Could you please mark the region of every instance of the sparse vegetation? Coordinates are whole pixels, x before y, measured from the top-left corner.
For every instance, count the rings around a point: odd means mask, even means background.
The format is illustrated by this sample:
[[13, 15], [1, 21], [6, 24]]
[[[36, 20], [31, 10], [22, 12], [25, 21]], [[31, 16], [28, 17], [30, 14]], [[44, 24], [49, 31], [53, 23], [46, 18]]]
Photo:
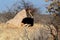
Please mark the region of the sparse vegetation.
[[[17, 2], [16, 4], [15, 3], [13, 4], [12, 9], [10, 9], [7, 7], [8, 8], [8, 11], [6, 11], [5, 12], [4, 11], [0, 14], [0, 29], [1, 31], [0, 32], [2, 33], [0, 34], [1, 37], [0, 40], [27, 40], [28, 39], [28, 40], [60, 40], [58, 38], [59, 35], [58, 35], [60, 33], [59, 30], [60, 30], [60, 2], [56, 2], [55, 1], [52, 3], [47, 7], [48, 11], [50, 14], [46, 15], [46, 14], [41, 14], [41, 10], [39, 10], [40, 9], [35, 7], [31, 2], [26, 2], [24, 0], [21, 0], [21, 2]], [[18, 12], [24, 9], [25, 9], [26, 13], [27, 14], [27, 17], [32, 17], [30, 16], [29, 11], [32, 15], [34, 19], [34, 24], [33, 27], [28, 27], [28, 28], [26, 28], [26, 31], [24, 30], [25, 29], [25, 27], [21, 27], [21, 26], [18, 27], [12, 24], [9, 24], [5, 22], [9, 21], [10, 19], [13, 19]], [[26, 37], [26, 31], [29, 31], [27, 32], [28, 37]], [[48, 1], [48, 0], [45, 1]], [[1, 35], [1, 34], [3, 34]], [[14, 7], [14, 8], [13, 7]], [[18, 22], [17, 22], [18, 23]], [[25, 26], [25, 25], [24, 25]], [[9, 34], [10, 34], [10, 35]]]

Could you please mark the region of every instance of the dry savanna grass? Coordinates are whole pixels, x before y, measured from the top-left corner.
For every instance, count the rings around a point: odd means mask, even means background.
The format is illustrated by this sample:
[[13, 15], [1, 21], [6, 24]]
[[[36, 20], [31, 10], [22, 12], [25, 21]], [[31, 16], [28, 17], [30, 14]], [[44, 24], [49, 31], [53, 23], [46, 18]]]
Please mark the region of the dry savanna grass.
[[[26, 17], [26, 11], [25, 10], [23, 10], [17, 14], [14, 18], [6, 22], [6, 23], [0, 23], [0, 40], [54, 40], [54, 38], [53, 35], [56, 35], [57, 33], [56, 33], [56, 30], [53, 25], [46, 25], [46, 24], [42, 24], [42, 23], [39, 24], [39, 23], [34, 23], [34, 25], [30, 27], [27, 26], [25, 27], [25, 25], [21, 26], [21, 21], [22, 21], [22, 19]], [[52, 34], [51, 34], [51, 29], [52, 29]], [[52, 34], [54, 34], [52, 35]]]
[[[2, 23], [0, 25], [0, 40], [47, 40], [45, 39], [49, 40], [53, 40], [54, 39], [52, 35], [50, 34], [50, 30], [48, 26], [47, 25], [39, 24], [34, 24], [34, 26], [30, 27], [25, 27], [23, 26], [19, 27], [15, 26], [17, 27], [13, 27], [15, 25], [12, 25], [12, 27], [10, 25], [12, 24], [8, 24]], [[55, 33], [56, 30], [52, 27], [55, 27], [51, 25], [51, 26], [53, 30], [53, 34], [56, 35], [56, 31]], [[45, 26], [45, 27], [44, 28], [44, 26]], [[25, 29], [26, 29], [26, 30], [25, 31]]]

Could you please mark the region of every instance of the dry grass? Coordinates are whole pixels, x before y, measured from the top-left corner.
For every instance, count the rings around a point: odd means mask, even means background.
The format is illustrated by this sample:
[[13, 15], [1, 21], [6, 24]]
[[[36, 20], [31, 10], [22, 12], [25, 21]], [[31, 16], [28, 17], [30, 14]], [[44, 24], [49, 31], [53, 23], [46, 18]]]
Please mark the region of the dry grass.
[[[54, 37], [52, 36], [52, 34], [54, 35], [56, 35], [56, 30], [53, 25], [50, 25], [48, 26], [49, 25], [43, 24], [40, 22], [40, 24], [39, 23], [34, 23], [34, 26], [31, 27], [25, 27], [25, 25], [21, 26], [21, 22], [23, 18], [25, 18], [26, 17], [26, 13], [25, 10], [24, 10], [18, 13], [14, 18], [6, 22], [6, 23], [2, 23], [0, 24], [0, 40], [54, 40]], [[52, 34], [51, 33], [50, 27], [51, 27], [52, 30]], [[36, 17], [37, 19], [38, 17]], [[51, 26], [49, 27], [49, 26]], [[21, 16], [22, 15], [22, 16]], [[44, 21], [44, 20], [43, 21]]]
[[[24, 26], [21, 26], [21, 27], [14, 27], [13, 25], [10, 24], [9, 26], [8, 24], [2, 23], [0, 24], [0, 40], [27, 40], [30, 39], [30, 40], [53, 40], [53, 36], [50, 34], [50, 30], [49, 27], [47, 25], [42, 25], [42, 24], [34, 24], [34, 26], [33, 27], [28, 27], [25, 32], [25, 29], [24, 29], [25, 27]], [[26, 31], [27, 31], [27, 34], [28, 34], [28, 39], [26, 35]], [[53, 28], [54, 30], [56, 30]], [[55, 31], [54, 32], [55, 33]], [[11, 26], [10, 25], [11, 25]], [[11, 27], [12, 26], [12, 27]], [[44, 27], [45, 26], [45, 27]], [[53, 26], [52, 26], [53, 27]]]

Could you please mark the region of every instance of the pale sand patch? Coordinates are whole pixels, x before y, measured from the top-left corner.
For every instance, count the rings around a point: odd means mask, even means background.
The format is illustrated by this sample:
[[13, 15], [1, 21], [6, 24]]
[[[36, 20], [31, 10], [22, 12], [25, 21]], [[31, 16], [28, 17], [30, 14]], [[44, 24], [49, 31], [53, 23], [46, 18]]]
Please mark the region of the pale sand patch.
[[21, 26], [21, 22], [23, 19], [23, 18], [27, 17], [26, 12], [24, 9], [22, 10], [18, 13], [17, 14], [14, 18], [6, 22], [6, 23], [11, 24], [12, 24], [18, 27]]

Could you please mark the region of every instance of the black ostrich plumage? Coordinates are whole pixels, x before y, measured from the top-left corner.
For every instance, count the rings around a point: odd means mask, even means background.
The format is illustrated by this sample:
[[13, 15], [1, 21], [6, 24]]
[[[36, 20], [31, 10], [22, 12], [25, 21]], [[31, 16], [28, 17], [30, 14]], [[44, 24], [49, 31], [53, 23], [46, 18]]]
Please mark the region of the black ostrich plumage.
[[34, 19], [29, 17], [27, 17], [23, 19], [22, 22], [22, 23], [26, 24], [30, 24], [30, 26], [33, 26], [34, 22]]

